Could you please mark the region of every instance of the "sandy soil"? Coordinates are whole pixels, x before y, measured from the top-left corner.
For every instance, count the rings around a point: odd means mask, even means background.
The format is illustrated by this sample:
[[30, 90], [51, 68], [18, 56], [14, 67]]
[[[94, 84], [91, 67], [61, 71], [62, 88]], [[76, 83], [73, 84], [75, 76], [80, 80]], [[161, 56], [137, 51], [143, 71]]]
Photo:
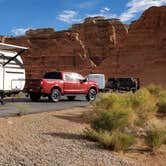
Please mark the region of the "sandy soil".
[[163, 153], [153, 156], [148, 152], [140, 153], [132, 153], [120, 154], [109, 151], [102, 148], [95, 143], [87, 140], [83, 134], [83, 131], [87, 125], [83, 121], [82, 117], [82, 113], [88, 111], [89, 108], [75, 108], [69, 110], [59, 111], [22, 116], [23, 117], [0, 118], [0, 165], [17, 166], [25, 165], [48, 166], [95, 166], [118, 166], [141, 165], [154, 165], [159, 166], [166, 165], [166, 157], [165, 153]]

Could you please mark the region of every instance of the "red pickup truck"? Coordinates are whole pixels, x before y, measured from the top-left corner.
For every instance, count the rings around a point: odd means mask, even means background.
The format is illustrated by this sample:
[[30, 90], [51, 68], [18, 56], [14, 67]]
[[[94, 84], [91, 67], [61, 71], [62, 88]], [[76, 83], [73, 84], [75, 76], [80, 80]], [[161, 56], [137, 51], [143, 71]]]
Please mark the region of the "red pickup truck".
[[32, 101], [36, 101], [40, 99], [41, 96], [48, 96], [49, 100], [53, 102], [58, 102], [60, 99], [61, 95], [65, 95], [70, 100], [74, 100], [77, 94], [84, 94], [86, 98], [88, 101], [92, 101], [96, 99], [96, 96], [98, 92], [98, 86], [96, 82], [90, 81], [89, 81], [78, 73], [68, 72], [46, 72], [43, 79], [32, 79], [28, 80], [26, 85], [25, 92], [28, 93]]

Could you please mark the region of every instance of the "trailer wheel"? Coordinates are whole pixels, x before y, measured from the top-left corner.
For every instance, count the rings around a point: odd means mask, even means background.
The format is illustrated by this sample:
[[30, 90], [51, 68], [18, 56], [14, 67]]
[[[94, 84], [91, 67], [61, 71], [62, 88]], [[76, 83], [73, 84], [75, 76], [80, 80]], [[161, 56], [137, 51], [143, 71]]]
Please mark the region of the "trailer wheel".
[[91, 88], [88, 93], [86, 97], [87, 101], [94, 101], [96, 99], [97, 93], [95, 89]]
[[41, 96], [40, 93], [30, 93], [30, 99], [33, 101], [38, 101], [39, 100]]
[[57, 89], [53, 89], [49, 97], [49, 100], [53, 102], [58, 102], [60, 100], [61, 94], [59, 90]]

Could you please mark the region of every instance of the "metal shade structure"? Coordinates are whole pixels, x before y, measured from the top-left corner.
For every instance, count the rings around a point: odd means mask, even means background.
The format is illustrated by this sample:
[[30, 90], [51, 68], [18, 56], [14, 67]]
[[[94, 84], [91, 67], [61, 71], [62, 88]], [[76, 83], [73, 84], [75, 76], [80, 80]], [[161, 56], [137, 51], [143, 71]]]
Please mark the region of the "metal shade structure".
[[28, 50], [28, 48], [26, 47], [19, 46], [10, 44], [2, 43], [0, 43], [0, 50], [10, 50], [19, 49], [24, 50]]
[[16, 56], [11, 57], [8, 61], [3, 64], [3, 66], [5, 66], [13, 60], [18, 56], [22, 54], [24, 51], [28, 50], [28, 48], [26, 47], [20, 46], [9, 44], [4, 43], [0, 43], [0, 50], [13, 50], [18, 49], [22, 50], [15, 55]]

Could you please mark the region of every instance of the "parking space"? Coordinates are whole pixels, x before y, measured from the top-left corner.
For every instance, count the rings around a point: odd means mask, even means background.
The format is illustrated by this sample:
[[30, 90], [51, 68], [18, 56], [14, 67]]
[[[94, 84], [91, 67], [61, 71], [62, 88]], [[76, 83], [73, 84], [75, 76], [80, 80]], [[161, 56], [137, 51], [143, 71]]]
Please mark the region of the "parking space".
[[4, 105], [0, 105], [0, 117], [15, 116], [20, 113], [26, 114], [30, 114], [43, 112], [54, 111], [62, 110], [77, 107], [84, 107], [90, 104], [86, 101], [84, 96], [79, 96], [73, 101], [68, 101], [67, 98], [63, 97], [62, 98], [58, 103], [49, 102], [47, 98], [43, 98], [38, 102], [30, 102], [32, 101], [28, 98], [15, 98], [5, 99], [5, 103]]

